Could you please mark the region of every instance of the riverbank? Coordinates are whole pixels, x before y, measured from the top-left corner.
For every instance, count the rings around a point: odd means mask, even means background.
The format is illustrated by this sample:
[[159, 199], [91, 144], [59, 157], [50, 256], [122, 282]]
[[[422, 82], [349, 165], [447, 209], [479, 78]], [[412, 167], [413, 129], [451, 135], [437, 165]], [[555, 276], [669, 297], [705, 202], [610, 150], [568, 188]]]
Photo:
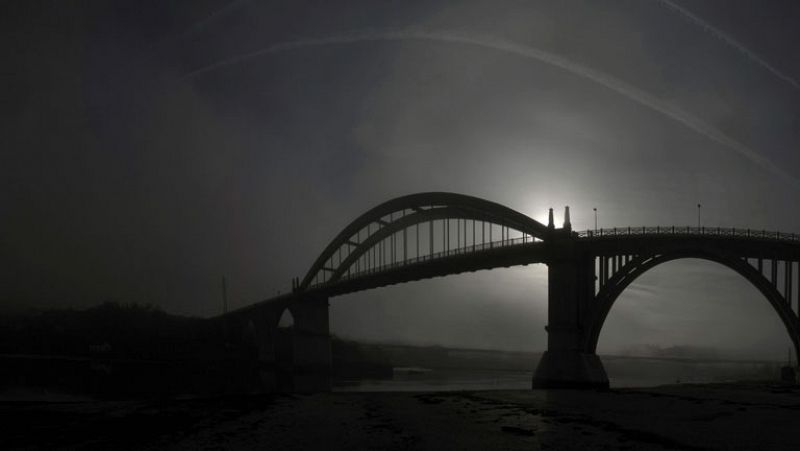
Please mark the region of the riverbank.
[[800, 445], [797, 414], [800, 409], [800, 388], [753, 384], [716, 384], [712, 385], [681, 385], [604, 391], [540, 390], [380, 393], [328, 393], [307, 395], [246, 396], [142, 402], [5, 402], [0, 405], [0, 415], [5, 426], [1, 449], [50, 449], [68, 447], [72, 449], [250, 449], [261, 447], [272, 449], [690, 449], [797, 449]]

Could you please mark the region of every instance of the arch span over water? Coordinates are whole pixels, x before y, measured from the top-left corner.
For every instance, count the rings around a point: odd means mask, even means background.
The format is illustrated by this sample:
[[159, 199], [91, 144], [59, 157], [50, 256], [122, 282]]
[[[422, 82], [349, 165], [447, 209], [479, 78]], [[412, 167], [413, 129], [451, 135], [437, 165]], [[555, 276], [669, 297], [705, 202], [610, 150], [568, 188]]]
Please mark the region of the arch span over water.
[[800, 349], [800, 325], [792, 308], [791, 303], [787, 301], [786, 293], [781, 293], [776, 284], [766, 278], [761, 271], [749, 263], [747, 259], [705, 250], [680, 250], [682, 251], [653, 255], [639, 256], [635, 258], [617, 272], [601, 290], [597, 293], [593, 311], [591, 315], [589, 332], [587, 335], [586, 350], [595, 353], [602, 328], [613, 305], [626, 288], [642, 275], [657, 266], [672, 261], [686, 259], [698, 259], [717, 263], [734, 271], [754, 286], [766, 299], [780, 318], [795, 348], [795, 356]]
[[[408, 263], [434, 257], [436, 253], [469, 248], [473, 250], [493, 241], [492, 233], [493, 227], [501, 227], [501, 243], [510, 236], [508, 231], [515, 231], [520, 234], [523, 242], [547, 239], [548, 227], [521, 213], [497, 203], [471, 196], [444, 192], [430, 192], [403, 196], [383, 203], [371, 209], [354, 220], [335, 237], [314, 262], [306, 275], [299, 284], [300, 290], [322, 283], [334, 283], [350, 273], [357, 273], [372, 268]], [[450, 220], [456, 221], [456, 246], [451, 249], [452, 240]], [[433, 237], [442, 229], [442, 239], [437, 242]], [[415, 243], [409, 243], [408, 234], [414, 235]], [[402, 258], [395, 258], [395, 253], [402, 254]], [[420, 238], [424, 234], [424, 242], [420, 245]], [[485, 236], [488, 224], [489, 239]], [[478, 233], [478, 223], [482, 229]]]

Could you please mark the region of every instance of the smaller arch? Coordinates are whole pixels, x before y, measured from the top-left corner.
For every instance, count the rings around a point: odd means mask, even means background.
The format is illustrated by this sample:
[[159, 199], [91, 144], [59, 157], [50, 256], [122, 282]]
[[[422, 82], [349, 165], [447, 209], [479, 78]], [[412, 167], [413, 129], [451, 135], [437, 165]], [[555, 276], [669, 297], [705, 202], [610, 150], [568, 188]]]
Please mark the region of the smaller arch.
[[279, 317], [276, 327], [279, 329], [284, 329], [293, 328], [295, 323], [294, 316], [291, 311], [287, 306], [283, 311]]
[[788, 303], [774, 285], [755, 268], [742, 258], [701, 251], [683, 251], [674, 253], [637, 256], [615, 274], [595, 297], [595, 301], [589, 317], [588, 326], [588, 332], [585, 337], [585, 348], [588, 352], [595, 353], [601, 330], [609, 312], [616, 300], [627, 287], [640, 276], [654, 267], [670, 261], [687, 258], [693, 258], [714, 262], [733, 270], [751, 283], [767, 300], [779, 316], [785, 327], [794, 345], [796, 355], [800, 348], [800, 323]]

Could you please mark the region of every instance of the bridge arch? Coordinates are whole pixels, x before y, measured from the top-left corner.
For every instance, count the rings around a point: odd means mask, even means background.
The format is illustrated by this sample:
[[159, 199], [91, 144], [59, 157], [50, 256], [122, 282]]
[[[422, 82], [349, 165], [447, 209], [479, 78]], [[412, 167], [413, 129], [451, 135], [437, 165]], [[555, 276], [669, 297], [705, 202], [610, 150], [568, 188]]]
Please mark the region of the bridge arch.
[[291, 306], [287, 306], [281, 313], [278, 317], [278, 321], [275, 327], [279, 329], [291, 328], [294, 327], [295, 320], [294, 315], [291, 310]]
[[800, 350], [800, 326], [790, 304], [777, 288], [776, 284], [770, 281], [761, 271], [750, 264], [746, 258], [727, 255], [706, 251], [684, 251], [669, 253], [637, 256], [621, 268], [596, 295], [594, 304], [588, 323], [588, 332], [586, 336], [585, 348], [591, 353], [595, 353], [601, 331], [610, 310], [623, 291], [640, 276], [656, 266], [671, 261], [690, 258], [714, 262], [733, 270], [752, 284], [766, 299], [778, 315], [784, 325], [795, 348], [795, 356]]
[[[318, 284], [333, 283], [354, 272], [359, 274], [368, 268], [375, 269], [383, 264], [398, 265], [433, 257], [437, 249], [434, 245], [434, 222], [439, 221], [446, 225], [447, 244], [441, 243], [438, 250], [450, 253], [450, 220], [463, 221], [456, 223], [456, 232], [460, 235], [463, 223], [464, 246], [477, 247], [476, 224], [481, 223], [482, 244], [492, 245], [492, 239], [486, 242], [485, 227], [489, 226], [490, 236], [493, 227], [501, 227], [501, 241], [509, 236], [507, 231], [515, 231], [520, 234], [523, 241], [527, 239], [544, 241], [549, 231], [548, 227], [521, 213], [497, 203], [471, 196], [444, 192], [430, 192], [409, 195], [393, 199], [375, 207], [360, 216], [344, 228], [330, 243], [315, 261], [305, 276], [296, 288], [303, 290]], [[380, 262], [371, 254], [390, 240], [392, 257], [388, 260], [381, 255]], [[425, 256], [421, 254], [419, 242], [420, 225], [428, 223], [430, 228], [424, 246]], [[408, 252], [408, 234], [411, 229], [417, 239], [415, 252]], [[394, 255], [396, 250], [395, 237], [402, 242], [402, 258], [396, 259]], [[469, 230], [472, 237], [471, 242], [466, 238]], [[413, 259], [408, 257], [409, 253], [414, 254]], [[468, 230], [468, 221], [473, 223]], [[457, 243], [462, 243], [459, 235]]]

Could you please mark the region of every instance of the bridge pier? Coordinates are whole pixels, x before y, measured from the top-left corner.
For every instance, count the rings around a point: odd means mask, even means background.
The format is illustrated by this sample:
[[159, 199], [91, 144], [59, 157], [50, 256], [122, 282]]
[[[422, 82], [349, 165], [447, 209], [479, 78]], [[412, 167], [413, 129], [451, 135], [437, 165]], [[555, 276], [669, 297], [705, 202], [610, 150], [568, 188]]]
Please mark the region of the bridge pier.
[[255, 359], [255, 369], [257, 377], [256, 385], [250, 387], [245, 391], [268, 392], [278, 391], [278, 369], [276, 348], [275, 343], [277, 339], [277, 330], [276, 326], [281, 310], [274, 308], [262, 308], [254, 312], [246, 323], [243, 333], [247, 345], [253, 345], [251, 358]]
[[585, 348], [584, 334], [588, 332], [589, 307], [593, 296], [595, 270], [593, 258], [583, 258], [575, 254], [571, 241], [567, 238], [562, 239], [554, 258], [548, 264], [548, 324], [546, 328], [548, 335], [548, 349], [543, 355], [532, 379], [532, 388], [609, 388], [609, 383], [603, 364], [593, 350]]
[[[310, 296], [301, 294], [297, 296], [289, 298], [248, 311], [239, 321], [242, 347], [240, 353], [254, 363], [253, 384], [240, 388], [247, 392], [310, 392], [331, 391], [331, 340], [329, 328], [328, 296]], [[278, 327], [280, 318], [288, 308], [293, 320], [292, 327], [284, 329]]]
[[548, 350], [543, 354], [533, 378], [532, 383], [532, 389], [550, 388], [609, 389], [609, 382], [600, 358], [596, 354], [571, 351], [556, 351]]
[[329, 328], [329, 306], [327, 297], [302, 298], [290, 306], [295, 320], [293, 343], [293, 392], [318, 392], [331, 390], [331, 340]]

